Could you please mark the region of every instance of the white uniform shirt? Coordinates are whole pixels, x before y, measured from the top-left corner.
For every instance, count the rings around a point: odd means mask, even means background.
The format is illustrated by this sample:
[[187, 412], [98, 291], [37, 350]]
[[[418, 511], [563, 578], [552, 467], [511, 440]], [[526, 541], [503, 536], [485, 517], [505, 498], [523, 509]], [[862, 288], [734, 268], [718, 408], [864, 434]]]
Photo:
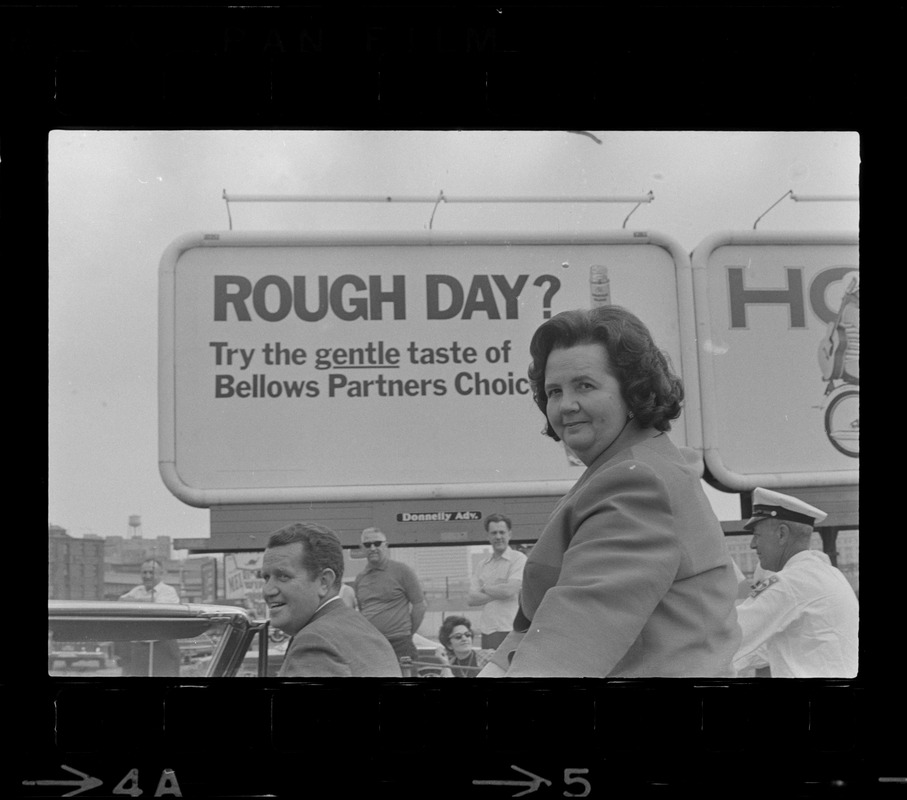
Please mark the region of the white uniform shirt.
[[145, 589], [143, 584], [136, 586], [120, 597], [121, 600], [126, 600], [163, 603], [180, 603], [181, 601], [177, 592], [173, 587], [162, 582], [160, 582], [149, 591]]
[[858, 602], [855, 594], [843, 573], [831, 565], [827, 555], [817, 550], [807, 550], [794, 555], [779, 572], [772, 574], [754, 587], [752, 595], [737, 606], [738, 620], [742, 630], [742, 642], [733, 663], [738, 672], [767, 661], [773, 677], [816, 678], [847, 678], [856, 676], [858, 657]]
[[514, 618], [518, 609], [519, 593], [523, 571], [527, 558], [523, 553], [514, 550], [508, 546], [500, 557], [493, 554], [480, 563], [471, 579], [471, 591], [478, 592], [481, 584], [488, 586], [513, 581], [517, 581], [517, 590], [509, 599], [494, 599], [483, 605], [477, 629], [481, 633], [487, 634], [504, 631], [512, 631]]

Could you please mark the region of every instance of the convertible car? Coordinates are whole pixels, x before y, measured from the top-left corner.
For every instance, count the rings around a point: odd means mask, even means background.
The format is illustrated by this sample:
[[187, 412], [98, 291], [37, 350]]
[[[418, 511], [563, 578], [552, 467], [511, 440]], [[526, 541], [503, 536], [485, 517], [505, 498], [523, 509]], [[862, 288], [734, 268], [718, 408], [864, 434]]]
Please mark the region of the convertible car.
[[48, 673], [53, 676], [110, 677], [166, 677], [189, 678], [245, 677], [275, 675], [282, 657], [281, 643], [270, 642], [267, 621], [255, 620], [246, 609], [234, 606], [195, 604], [166, 604], [120, 601], [48, 600]]
[[[183, 604], [88, 600], [48, 600], [48, 674], [62, 677], [161, 677], [178, 678], [277, 677], [290, 637], [270, 627], [268, 620], [256, 620], [246, 608], [225, 605]], [[403, 677], [440, 677], [450, 673], [436, 653], [441, 645], [417, 634], [414, 638], [419, 653], [417, 661], [401, 661]]]

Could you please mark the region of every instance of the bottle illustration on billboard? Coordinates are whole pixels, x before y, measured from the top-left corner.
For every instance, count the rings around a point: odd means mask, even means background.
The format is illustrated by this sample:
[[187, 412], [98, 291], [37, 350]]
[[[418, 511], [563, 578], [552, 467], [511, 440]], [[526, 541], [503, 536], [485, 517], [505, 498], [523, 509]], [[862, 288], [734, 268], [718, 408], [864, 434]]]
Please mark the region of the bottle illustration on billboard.
[[590, 285], [591, 307], [595, 308], [611, 304], [611, 299], [610, 282], [608, 274], [608, 267], [599, 265], [594, 265], [590, 267]]
[[[611, 298], [610, 281], [607, 267], [602, 265], [590, 265], [590, 308], [596, 308], [611, 304]], [[563, 445], [568, 462], [571, 466], [585, 466], [581, 460], [572, 452], [565, 442]]]
[[844, 276], [845, 288], [836, 319], [829, 326], [819, 345], [818, 359], [822, 377], [826, 383], [825, 430], [830, 443], [840, 452], [854, 458], [859, 457], [859, 272], [855, 271]]

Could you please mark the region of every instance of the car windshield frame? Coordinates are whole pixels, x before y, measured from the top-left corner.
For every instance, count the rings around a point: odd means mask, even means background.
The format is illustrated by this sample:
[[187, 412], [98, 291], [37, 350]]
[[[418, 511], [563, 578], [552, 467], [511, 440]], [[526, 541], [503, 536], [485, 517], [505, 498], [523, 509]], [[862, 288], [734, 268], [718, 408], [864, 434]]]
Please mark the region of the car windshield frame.
[[[236, 675], [255, 636], [267, 628], [267, 622], [256, 621], [247, 609], [236, 606], [185, 603], [173, 604], [102, 600], [48, 600], [49, 660], [52, 655], [51, 644], [87, 642], [142, 642], [177, 641], [201, 637], [213, 627], [222, 624], [223, 628], [210, 656], [202, 678], [230, 677]], [[153, 660], [153, 644], [148, 648]], [[105, 678], [127, 676], [96, 676]]]

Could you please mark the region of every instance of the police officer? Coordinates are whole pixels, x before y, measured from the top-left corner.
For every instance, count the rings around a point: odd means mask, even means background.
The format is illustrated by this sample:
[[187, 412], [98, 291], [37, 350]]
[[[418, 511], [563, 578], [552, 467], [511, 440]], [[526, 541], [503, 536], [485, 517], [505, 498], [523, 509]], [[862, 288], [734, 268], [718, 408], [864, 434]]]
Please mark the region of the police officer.
[[744, 527], [753, 531], [752, 548], [757, 551], [761, 567], [772, 574], [755, 584], [749, 597], [736, 607], [742, 632], [742, 642], [733, 662], [738, 673], [750, 667], [768, 664], [772, 677], [815, 678], [849, 678], [857, 675], [858, 605], [856, 595], [842, 572], [834, 567], [825, 553], [809, 548], [814, 526], [826, 519], [827, 513], [794, 497], [757, 487], [753, 494], [753, 514]]

